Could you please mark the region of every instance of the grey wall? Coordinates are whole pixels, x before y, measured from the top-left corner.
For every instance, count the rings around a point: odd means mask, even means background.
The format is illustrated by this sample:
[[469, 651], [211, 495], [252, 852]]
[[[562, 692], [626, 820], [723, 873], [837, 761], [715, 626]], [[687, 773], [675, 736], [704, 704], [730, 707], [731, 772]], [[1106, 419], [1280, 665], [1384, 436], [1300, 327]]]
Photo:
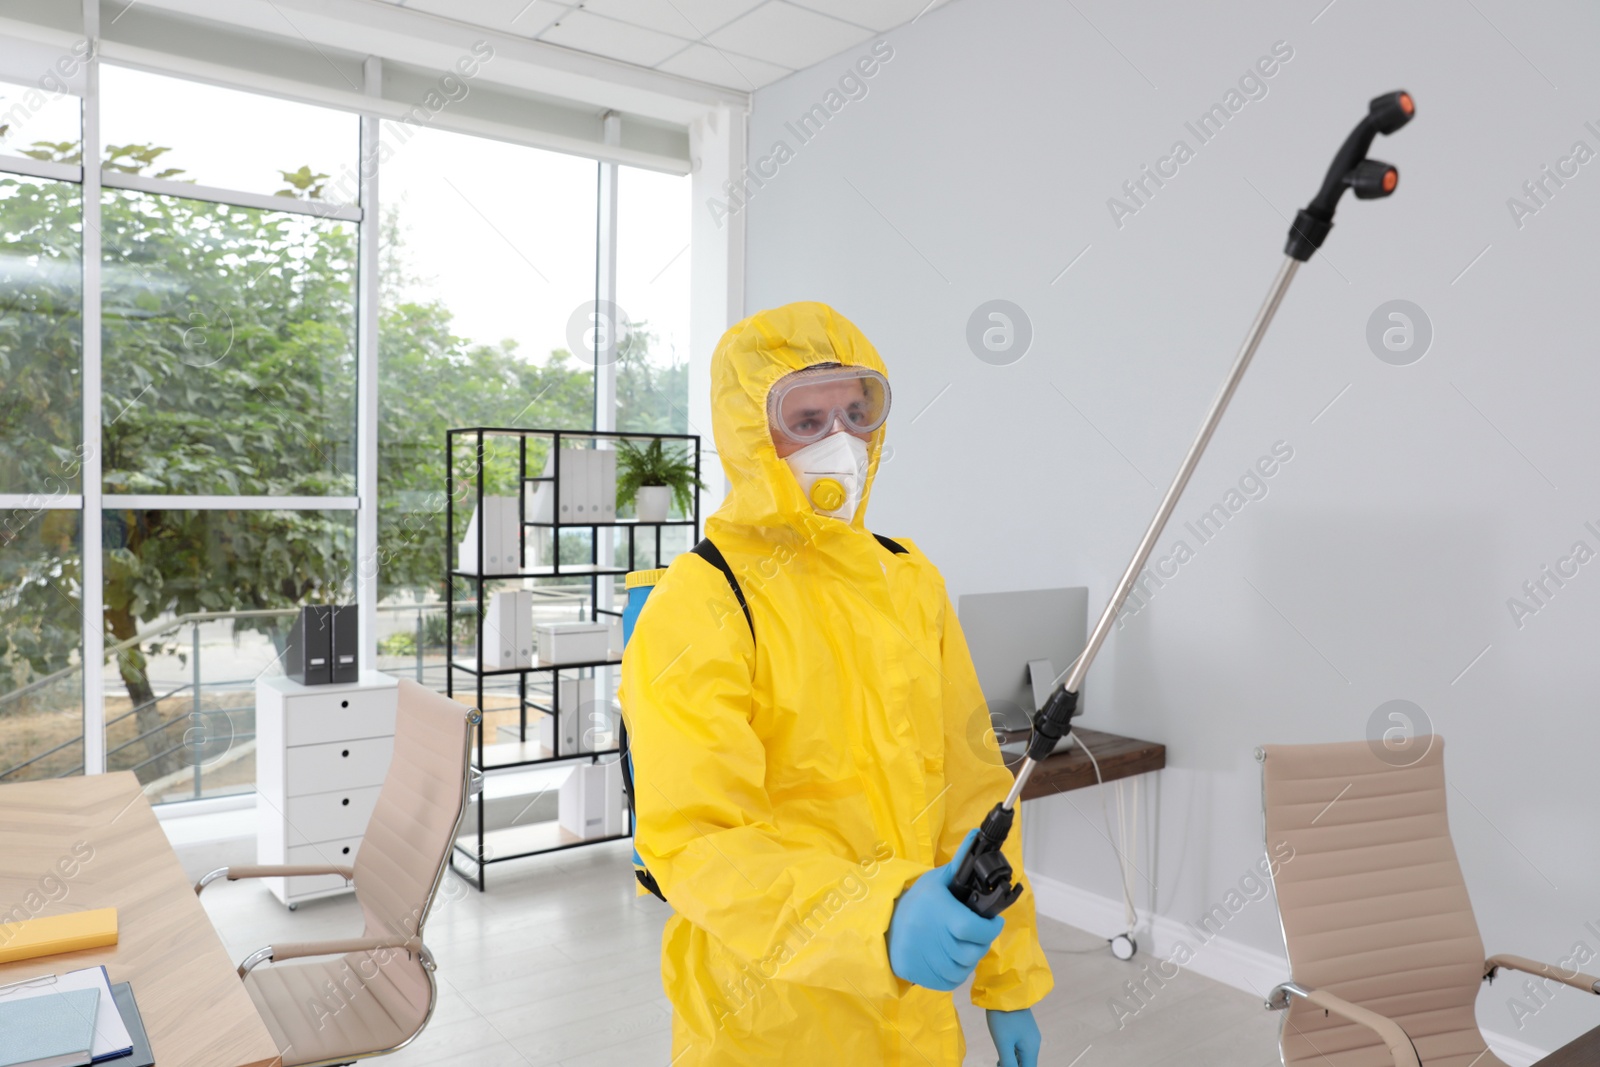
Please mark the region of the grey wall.
[[[1600, 920], [1600, 818], [1595, 811], [1600, 561], [1587, 563], [1519, 626], [1506, 602], [1579, 541], [1600, 552], [1600, 490], [1594, 259], [1600, 208], [1600, 160], [1586, 164], [1518, 227], [1506, 202], [1580, 141], [1600, 152], [1600, 77], [1591, 58], [1600, 18], [1594, 5], [1296, 0], [1215, 4], [960, 0], [886, 36], [894, 55], [805, 145], [784, 124], [822, 101], [864, 46], [756, 93], [749, 140], [752, 161], [782, 138], [795, 153], [748, 201], [747, 312], [801, 298], [831, 302], [874, 338], [890, 368], [896, 405], [870, 526], [915, 539], [943, 569], [953, 594], [1085, 583], [1101, 604], [1186, 447], [1279, 263], [1287, 218], [1312, 195], [1334, 150], [1374, 93], [1404, 86], [1418, 98], [1418, 120], [1374, 150], [1404, 174], [1392, 201], [1345, 203], [1326, 252], [1302, 271], [1157, 554], [1184, 538], [1197, 552], [1113, 638], [1091, 676], [1090, 726], [1166, 741], [1171, 765], [1161, 783], [1155, 907], [1185, 921], [1219, 901], [1261, 853], [1257, 743], [1361, 739], [1380, 704], [1409, 699], [1447, 739], [1452, 828], [1488, 948], [1559, 960]], [[1115, 868], [1093, 792], [1032, 806], [1038, 832], [1029, 867], [1102, 896], [1117, 896]], [[1106, 202], [1189, 130], [1279, 40], [1294, 56], [1120, 228]], [[1520, 1031], [1505, 1007], [1520, 978], [1479, 1000], [1484, 1026], [1548, 1047], [1600, 1021], [1595, 1002], [1566, 992]], [[1033, 325], [1031, 348], [1010, 366], [980, 362], [966, 342], [969, 315], [997, 297], [1019, 304]], [[1365, 339], [1370, 316], [1395, 298], [1420, 306], [1435, 335], [1423, 359], [1401, 366], [1380, 361]], [[1178, 528], [1217, 501], [1278, 441], [1294, 452], [1208, 544]], [[1268, 903], [1242, 912], [1228, 936], [1281, 953], [1276, 915]]]

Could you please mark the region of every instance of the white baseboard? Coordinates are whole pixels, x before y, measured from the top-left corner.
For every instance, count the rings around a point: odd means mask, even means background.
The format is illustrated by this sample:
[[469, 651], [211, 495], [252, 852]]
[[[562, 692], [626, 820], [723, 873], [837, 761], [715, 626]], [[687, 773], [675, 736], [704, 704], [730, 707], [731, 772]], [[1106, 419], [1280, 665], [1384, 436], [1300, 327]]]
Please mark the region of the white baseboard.
[[[1271, 989], [1289, 978], [1288, 962], [1284, 957], [1201, 931], [1167, 916], [1140, 914], [1141, 928], [1136, 932], [1141, 954], [1152, 961], [1173, 959], [1182, 944], [1188, 947], [1190, 958], [1183, 969], [1264, 998]], [[1034, 890], [1038, 913], [1109, 939], [1124, 930], [1126, 923], [1123, 903], [1030, 871], [1026, 873]]]
[[[1189, 958], [1183, 969], [1262, 998], [1290, 975], [1286, 957], [1264, 951], [1163, 915], [1141, 914], [1137, 937], [1141, 956], [1152, 962], [1174, 960], [1181, 947], [1187, 945]], [[1125, 911], [1122, 902], [1031, 871], [1026, 873], [1034, 892], [1038, 914], [1109, 939], [1125, 930]], [[1505, 1035], [1486, 1030], [1484, 1036], [1492, 1051], [1512, 1067], [1528, 1067], [1550, 1053]], [[1274, 906], [1264, 901], [1260, 906]]]

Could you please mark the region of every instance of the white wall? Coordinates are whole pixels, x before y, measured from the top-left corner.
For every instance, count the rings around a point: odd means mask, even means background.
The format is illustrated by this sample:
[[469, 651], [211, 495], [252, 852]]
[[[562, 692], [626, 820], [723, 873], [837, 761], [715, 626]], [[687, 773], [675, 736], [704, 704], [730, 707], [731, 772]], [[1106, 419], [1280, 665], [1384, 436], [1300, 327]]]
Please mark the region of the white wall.
[[[1086, 583], [1101, 603], [1182, 455], [1280, 261], [1287, 219], [1312, 196], [1334, 151], [1373, 94], [1404, 86], [1417, 96], [1418, 120], [1373, 150], [1404, 175], [1392, 201], [1344, 202], [1327, 253], [1303, 269], [1157, 553], [1184, 537], [1198, 552], [1112, 640], [1091, 674], [1087, 725], [1167, 742], [1156, 855], [1143, 858], [1158, 913], [1183, 922], [1217, 904], [1262, 852], [1256, 744], [1361, 739], [1381, 703], [1412, 700], [1448, 739], [1452, 827], [1488, 948], [1559, 960], [1580, 940], [1599, 952], [1600, 832], [1592, 798], [1600, 752], [1599, 561], [1585, 566], [1519, 629], [1506, 601], [1580, 540], [1600, 552], [1600, 439], [1594, 301], [1600, 162], [1588, 164], [1518, 229], [1506, 201], [1580, 140], [1600, 152], [1600, 78], [1590, 56], [1600, 14], [1591, 4], [1228, 0], [1226, 4], [960, 0], [886, 36], [894, 56], [804, 145], [785, 124], [823, 100], [865, 45], [757, 93], [748, 134], [752, 161], [783, 139], [795, 153], [748, 201], [747, 312], [803, 298], [831, 302], [873, 337], [890, 368], [896, 408], [870, 526], [914, 538], [943, 569], [953, 594]], [[1092, 790], [1034, 805], [1030, 868], [1071, 887], [1114, 898], [1117, 877]], [[1189, 131], [1185, 129], [1280, 40], [1293, 58], [1133, 216], [1115, 224], [1106, 202]], [[1600, 1002], [1566, 991], [1520, 1031], [1505, 1005], [1522, 983], [1513, 978], [1479, 999], [1484, 1027], [1549, 1048], [1600, 1022]], [[964, 337], [975, 307], [998, 297], [1022, 306], [1035, 331], [1030, 351], [1008, 367], [981, 363]], [[1379, 361], [1364, 338], [1370, 315], [1392, 298], [1419, 304], [1434, 327], [1431, 350], [1407, 367]], [[1182, 530], [1280, 440], [1294, 455], [1204, 547]], [[1274, 907], [1250, 905], [1227, 930], [1239, 947], [1282, 954]]]

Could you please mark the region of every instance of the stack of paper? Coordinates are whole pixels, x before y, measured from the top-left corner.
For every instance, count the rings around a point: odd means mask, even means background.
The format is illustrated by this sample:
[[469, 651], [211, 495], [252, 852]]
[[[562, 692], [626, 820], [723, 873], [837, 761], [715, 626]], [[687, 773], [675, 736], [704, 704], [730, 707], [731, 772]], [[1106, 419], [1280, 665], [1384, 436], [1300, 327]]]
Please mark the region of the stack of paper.
[[[0, 987], [0, 1067], [70, 1067], [129, 1054], [133, 1049], [133, 1041], [117, 1006], [103, 966], [96, 966], [42, 979]], [[61, 1040], [60, 1033], [49, 1020], [60, 1020], [63, 1004], [80, 1030], [73, 1030], [69, 1049], [40, 1042]]]
[[[481, 508], [475, 508], [464, 538], [459, 547], [460, 571], [473, 574], [516, 574], [521, 569], [519, 500], [514, 497], [484, 496]], [[485, 564], [480, 570], [477, 555], [480, 524], [483, 528], [483, 552]]]
[[[544, 478], [557, 478], [557, 483], [542, 482], [536, 491], [531, 512], [533, 522], [569, 524], [609, 523], [615, 521], [616, 471], [617, 453], [611, 448], [564, 447], [546, 462]], [[551, 501], [556, 500], [557, 507], [552, 510]], [[555, 467], [559, 457], [559, 473]], [[552, 487], [559, 484], [559, 493]]]
[[533, 663], [533, 631], [532, 626], [533, 594], [531, 590], [508, 590], [492, 593], [483, 624], [483, 655], [485, 669], [514, 669], [531, 667]]

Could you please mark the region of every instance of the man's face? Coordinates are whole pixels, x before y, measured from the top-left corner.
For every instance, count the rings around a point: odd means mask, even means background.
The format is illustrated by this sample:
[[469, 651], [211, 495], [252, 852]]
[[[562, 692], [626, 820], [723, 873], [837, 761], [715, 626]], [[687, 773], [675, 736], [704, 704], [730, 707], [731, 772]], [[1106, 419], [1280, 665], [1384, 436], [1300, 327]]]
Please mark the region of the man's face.
[[[870, 441], [871, 432], [855, 432], [848, 422], [838, 417], [837, 412], [860, 412], [868, 402], [864, 379], [854, 378], [822, 383], [802, 391], [792, 400], [786, 400], [781, 411], [775, 417], [794, 433], [809, 436], [816, 435], [826, 422], [831, 421], [830, 431], [842, 429], [865, 442]], [[785, 458], [807, 446], [793, 440], [776, 425], [769, 421], [769, 431], [780, 458]]]

